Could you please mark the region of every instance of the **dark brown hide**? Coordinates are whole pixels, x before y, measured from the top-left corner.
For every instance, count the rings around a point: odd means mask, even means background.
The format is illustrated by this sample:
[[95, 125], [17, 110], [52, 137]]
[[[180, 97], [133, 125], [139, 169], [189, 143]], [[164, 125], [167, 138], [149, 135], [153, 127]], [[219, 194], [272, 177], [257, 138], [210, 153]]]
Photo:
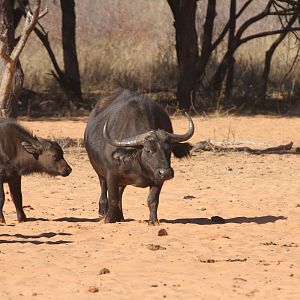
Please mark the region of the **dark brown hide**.
[[0, 223], [5, 223], [5, 219], [3, 213], [3, 209], [5, 198], [3, 187], [3, 183], [8, 183], [13, 201], [16, 208], [18, 221], [21, 222], [26, 221], [26, 216], [23, 210], [22, 204], [21, 181], [21, 176], [33, 173], [44, 173], [53, 176], [61, 175], [62, 176], [68, 176], [71, 172], [71, 168], [65, 160], [63, 156], [63, 151], [57, 142], [39, 138], [34, 136], [15, 121], [13, 120], [0, 118]]

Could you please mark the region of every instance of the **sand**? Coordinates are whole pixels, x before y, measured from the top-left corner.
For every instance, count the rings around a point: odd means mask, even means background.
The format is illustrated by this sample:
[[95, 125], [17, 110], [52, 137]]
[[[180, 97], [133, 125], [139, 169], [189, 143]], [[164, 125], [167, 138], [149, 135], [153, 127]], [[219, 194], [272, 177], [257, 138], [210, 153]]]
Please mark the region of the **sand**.
[[[160, 226], [148, 226], [145, 222], [149, 216], [146, 201], [148, 189], [126, 187], [123, 198], [124, 214], [127, 222], [112, 224], [100, 224], [97, 218], [99, 185], [95, 174], [82, 148], [69, 149], [65, 155], [74, 170], [68, 178], [33, 175], [23, 178], [23, 195], [25, 209], [29, 222], [18, 224], [12, 201], [7, 200], [4, 209], [7, 225], [0, 225], [0, 299], [249, 299], [300, 299], [300, 184], [300, 157], [296, 155], [271, 155], [257, 156], [244, 153], [197, 153], [189, 159], [173, 159], [175, 178], [165, 183], [161, 193], [159, 209]], [[300, 147], [300, 119], [281, 117], [195, 117], [196, 131], [192, 143], [209, 138], [213, 140], [240, 140], [273, 145], [285, 144], [292, 141]], [[71, 120], [21, 121], [25, 126], [41, 137], [48, 136], [82, 138], [87, 118]], [[184, 132], [188, 122], [182, 117], [172, 118], [176, 132]], [[225, 224], [217, 224], [210, 219], [215, 216], [221, 217]], [[157, 235], [160, 229], [165, 229], [163, 236]]]

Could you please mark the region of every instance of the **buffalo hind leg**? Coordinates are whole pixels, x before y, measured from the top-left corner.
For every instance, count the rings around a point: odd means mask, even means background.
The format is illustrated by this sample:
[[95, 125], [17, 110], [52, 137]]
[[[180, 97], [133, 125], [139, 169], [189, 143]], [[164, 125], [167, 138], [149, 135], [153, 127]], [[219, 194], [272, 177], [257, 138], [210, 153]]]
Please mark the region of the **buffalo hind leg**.
[[3, 182], [0, 177], [0, 223], [5, 223], [5, 219], [3, 213], [3, 208], [5, 200], [4, 188], [3, 187]]
[[107, 190], [107, 183], [105, 179], [99, 176], [99, 179], [101, 188], [101, 192], [99, 202], [99, 215], [100, 219], [104, 218], [108, 211], [108, 207]]
[[115, 176], [109, 176], [108, 181], [107, 179], [108, 195], [108, 211], [105, 218], [105, 223], [112, 223], [119, 222], [123, 220], [124, 220], [123, 214], [121, 208], [121, 203], [120, 205], [121, 199], [120, 194], [120, 189], [117, 180], [113, 177]]
[[148, 196], [147, 203], [150, 211], [150, 215], [148, 223], [150, 225], [159, 225], [159, 222], [157, 216], [157, 212], [159, 201], [159, 197], [162, 186], [162, 183], [161, 185], [153, 186], [150, 187], [150, 191]]
[[23, 209], [22, 202], [21, 183], [21, 177], [19, 176], [15, 176], [14, 178], [9, 180], [8, 182], [12, 199], [16, 208], [18, 222], [25, 222], [26, 220], [27, 219]]

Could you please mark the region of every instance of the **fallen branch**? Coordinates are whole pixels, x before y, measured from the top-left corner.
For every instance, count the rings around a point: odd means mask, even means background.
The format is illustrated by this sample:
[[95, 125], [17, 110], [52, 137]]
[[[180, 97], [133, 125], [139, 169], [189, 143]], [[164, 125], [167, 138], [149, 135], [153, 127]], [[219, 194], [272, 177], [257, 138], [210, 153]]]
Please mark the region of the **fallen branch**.
[[245, 147], [232, 147], [220, 146], [215, 143], [213, 143], [209, 140], [205, 141], [201, 141], [195, 144], [192, 149], [191, 152], [192, 153], [203, 151], [224, 152], [247, 152], [247, 153], [259, 155], [264, 154], [300, 154], [300, 148], [293, 148], [293, 142], [288, 143], [288, 144], [271, 147], [263, 149], [253, 149], [249, 147], [243, 146]]

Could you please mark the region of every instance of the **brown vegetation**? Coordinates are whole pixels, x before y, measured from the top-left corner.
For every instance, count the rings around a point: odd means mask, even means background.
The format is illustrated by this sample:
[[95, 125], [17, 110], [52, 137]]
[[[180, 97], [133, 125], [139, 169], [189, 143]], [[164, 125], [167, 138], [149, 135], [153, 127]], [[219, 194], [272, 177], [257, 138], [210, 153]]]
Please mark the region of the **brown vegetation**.
[[[158, 99], [176, 99], [176, 87], [179, 76], [177, 69], [177, 63], [172, 13], [167, 1], [161, 0], [153, 2], [145, 1], [121, 1], [114, 0], [109, 2], [103, 1], [85, 1], [76, 3], [77, 23], [77, 44], [82, 86], [85, 95], [110, 89], [119, 86], [133, 90], [155, 93], [159, 92]], [[215, 109], [227, 109], [234, 104], [237, 109], [244, 106], [251, 106], [259, 100], [257, 93], [261, 83], [265, 54], [278, 36], [270, 37], [264, 37], [250, 41], [242, 45], [236, 50], [235, 59], [234, 84], [229, 94], [235, 102], [223, 103], [217, 99], [215, 104], [207, 92], [208, 85], [223, 58], [227, 48], [227, 40], [222, 32], [229, 16], [229, 5], [217, 2], [214, 28], [212, 34], [215, 50], [209, 57], [204, 57], [206, 69], [201, 78], [201, 84], [197, 87], [200, 93], [193, 99], [195, 107], [199, 110], [210, 108]], [[298, 93], [297, 66], [298, 62], [297, 49], [297, 39], [295, 35], [290, 35], [277, 47], [273, 56], [266, 96], [266, 108], [275, 107], [284, 107], [294, 103]], [[26, 75], [25, 82], [26, 87], [38, 91], [57, 91], [56, 83], [49, 75], [52, 66], [47, 54], [36, 38], [32, 38], [23, 61]], [[50, 13], [42, 22], [59, 63], [62, 61], [60, 35], [60, 7], [50, 3], [49, 9]], [[243, 11], [236, 25], [238, 29], [244, 21], [263, 10], [266, 5], [266, 1], [257, 1], [248, 5], [246, 9], [242, 10], [244, 1], [237, 1], [236, 11]], [[272, 31], [278, 29], [279, 19], [268, 17], [247, 28], [247, 35], [252, 35], [260, 31]], [[199, 44], [199, 49], [205, 49], [203, 27], [206, 15], [206, 1], [198, 2], [196, 27], [198, 32]], [[33, 46], [35, 50], [35, 58], [30, 55]], [[36, 63], [32, 66], [33, 59]], [[200, 54], [205, 56], [202, 50]]]

